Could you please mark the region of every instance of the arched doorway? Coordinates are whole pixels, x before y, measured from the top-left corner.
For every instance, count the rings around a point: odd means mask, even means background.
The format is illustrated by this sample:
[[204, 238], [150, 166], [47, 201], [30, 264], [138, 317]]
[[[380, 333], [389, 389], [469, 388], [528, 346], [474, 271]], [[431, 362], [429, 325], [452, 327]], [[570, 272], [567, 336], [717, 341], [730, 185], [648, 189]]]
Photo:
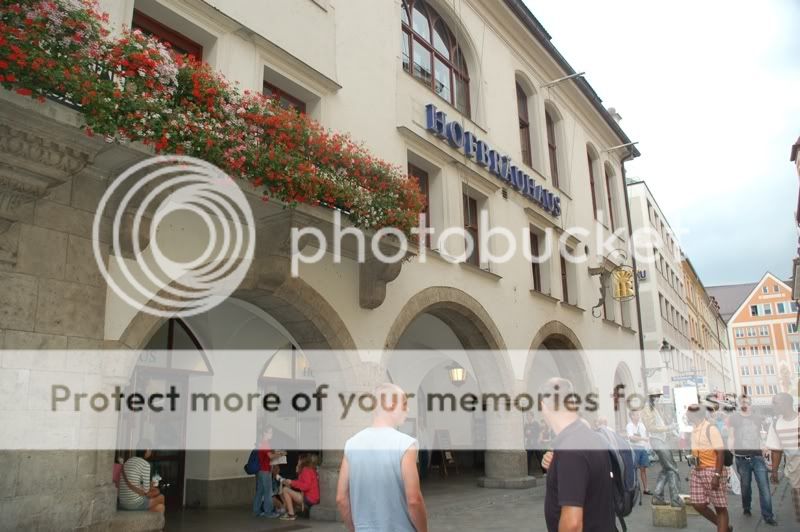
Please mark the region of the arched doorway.
[[[428, 451], [432, 468], [440, 470], [438, 474], [423, 467], [422, 476], [428, 478], [428, 486], [447, 469], [447, 476], [453, 481], [474, 479], [481, 475], [479, 482], [498, 473], [492, 465], [501, 461], [486, 451], [494, 434], [488, 425], [492, 419], [485, 414], [482, 399], [489, 392], [500, 393], [513, 391], [513, 377], [502, 337], [484, 307], [465, 292], [450, 287], [431, 287], [413, 296], [400, 312], [388, 335], [382, 364], [395, 383], [416, 395], [405, 430], [421, 439], [421, 447]], [[461, 410], [457, 399], [471, 396], [478, 398], [474, 411]], [[526, 483], [526, 473], [521, 467], [516, 481]], [[462, 477], [453, 478], [449, 471], [457, 471]], [[497, 478], [497, 487], [504, 487]]]
[[[524, 375], [525, 388], [528, 393], [536, 396], [546, 381], [554, 377], [560, 377], [568, 380], [572, 383], [574, 391], [583, 397], [593, 391], [593, 380], [588, 370], [589, 367], [582, 350], [581, 342], [573, 331], [563, 324], [556, 321], [552, 321], [542, 326], [533, 339], [526, 363]], [[538, 411], [534, 416], [541, 427], [540, 440], [541, 445], [546, 446], [553, 435], [547, 428]]]
[[[227, 354], [258, 352], [258, 367], [239, 377], [243, 388], [275, 387], [278, 382], [307, 386], [314, 383], [308, 378], [320, 369], [343, 379], [350, 378], [341, 368], [353, 368], [356, 364], [353, 340], [336, 311], [302, 280], [289, 279], [277, 284], [271, 282], [268, 268], [260, 270], [255, 266], [235, 294], [207, 313], [184, 319], [203, 350], [208, 350], [211, 365], [216, 370], [223, 370], [214, 358], [223, 350]], [[317, 418], [313, 423], [281, 416], [282, 412], [274, 412], [268, 421], [254, 415], [251, 420], [222, 428], [206, 430], [205, 434], [193, 432], [191, 421], [186, 428], [187, 438], [207, 438], [209, 443], [206, 449], [198, 448], [185, 452], [183, 487], [182, 497], [175, 494], [181, 505], [193, 507], [213, 507], [228, 506], [250, 500], [253, 494], [252, 479], [243, 472], [243, 465], [256, 438], [260, 424], [269, 422], [290, 438], [319, 441], [323, 435], [322, 419]], [[135, 350], [141, 350], [157, 339], [163, 337], [170, 320], [162, 320], [146, 314], [139, 314], [130, 322], [121, 339], [121, 343]], [[215, 448], [214, 439], [218, 433], [231, 437], [230, 431], [247, 435], [242, 450]], [[323, 455], [321, 477], [337, 474], [339, 458], [334, 452], [327, 461]], [[334, 506], [334, 495], [325, 493], [322, 506]]]

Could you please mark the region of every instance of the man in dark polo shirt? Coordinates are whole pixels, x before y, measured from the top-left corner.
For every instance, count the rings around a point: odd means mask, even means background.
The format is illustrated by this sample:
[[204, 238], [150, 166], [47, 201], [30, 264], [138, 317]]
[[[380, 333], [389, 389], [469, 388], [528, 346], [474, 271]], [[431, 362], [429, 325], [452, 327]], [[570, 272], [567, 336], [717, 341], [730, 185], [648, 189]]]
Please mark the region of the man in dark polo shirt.
[[545, 503], [545, 515], [548, 532], [607, 532], [615, 530], [615, 522], [610, 459], [607, 445], [576, 412], [572, 386], [568, 379], [554, 378], [547, 381], [540, 393], [540, 406], [545, 420], [557, 436], [553, 441], [553, 455], [548, 466]]

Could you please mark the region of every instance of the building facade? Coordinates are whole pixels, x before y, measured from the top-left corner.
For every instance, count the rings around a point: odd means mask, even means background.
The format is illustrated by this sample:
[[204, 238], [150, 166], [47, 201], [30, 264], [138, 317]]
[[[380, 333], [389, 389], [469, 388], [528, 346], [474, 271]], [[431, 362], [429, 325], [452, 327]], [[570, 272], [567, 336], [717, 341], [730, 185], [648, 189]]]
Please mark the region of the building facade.
[[737, 393], [752, 396], [754, 404], [769, 405], [774, 394], [781, 392], [796, 393], [799, 366], [800, 338], [797, 333], [797, 304], [792, 298], [789, 285], [767, 272], [761, 280], [753, 284], [713, 287], [709, 288], [709, 292], [725, 302], [725, 308], [732, 309], [728, 323], [728, 335], [735, 363], [736, 382], [738, 386]]
[[686, 291], [682, 261], [683, 255], [676, 237], [667, 220], [645, 182], [629, 180], [627, 185], [633, 231], [651, 235], [652, 249], [652, 259], [649, 263], [637, 264], [639, 279], [639, 293], [648, 379], [651, 388], [656, 387], [664, 391], [663, 401], [670, 401], [674, 379], [695, 374], [690, 334], [689, 313], [685, 295]]
[[692, 355], [692, 366], [698, 376], [702, 376], [706, 378], [705, 388], [707, 393], [733, 393], [735, 390], [733, 378], [733, 369], [728, 345], [727, 325], [720, 315], [720, 310], [717, 301], [709, 295], [688, 257], [683, 257], [683, 271], [688, 312]]
[[[623, 167], [625, 159], [638, 155], [634, 148], [610, 149], [630, 142], [586, 81], [576, 75], [521, 0], [416, 1], [328, 0], [267, 1], [103, 0], [114, 33], [132, 25], [206, 61], [245, 90], [267, 92], [330, 129], [350, 133], [378, 157], [405, 168], [423, 186], [431, 228], [482, 231], [475, 218], [486, 216], [491, 227], [530, 228], [532, 246], [557, 258], [536, 265], [519, 253], [501, 263], [473, 253], [460, 265], [445, 259], [466, 252], [463, 243], [451, 240], [427, 250], [427, 262], [413, 258], [398, 267], [356, 262], [349, 254], [338, 264], [329, 253], [318, 263], [301, 265], [299, 278], [290, 275], [285, 243], [292, 228], [305, 223], [330, 229], [333, 212], [320, 206], [287, 209], [248, 190], [260, 238], [251, 270], [230, 298], [208, 313], [184, 319], [158, 318], [129, 305], [111, 291], [92, 258], [92, 222], [99, 200], [118, 171], [152, 153], [137, 144], [110, 144], [82, 133], [79, 112], [54, 101], [39, 103], [3, 90], [1, 111], [4, 154], [2, 192], [15, 201], [1, 202], [0, 338], [5, 349], [162, 349], [195, 352], [188, 361], [135, 359], [116, 383], [144, 382], [153, 389], [164, 384], [151, 375], [154, 367], [190, 384], [197, 373], [222, 370], [205, 350], [256, 349], [265, 353], [255, 386], [304, 385], [334, 368], [346, 376], [348, 388], [363, 389], [370, 375], [392, 380], [407, 390], [452, 386], [447, 373], [454, 365], [467, 371], [460, 392], [496, 388], [534, 391], [548, 376], [561, 375], [607, 399], [615, 384], [643, 392], [633, 301], [618, 302], [601, 282], [625, 257], [600, 250], [598, 242], [610, 239], [622, 250], [628, 243]], [[116, 493], [111, 478], [114, 448], [95, 452], [13, 452], [0, 454], [0, 529], [72, 529], [104, 525], [115, 519]], [[646, 345], [657, 348], [666, 341], [676, 370], [689, 366], [688, 319], [682, 297], [680, 252], [662, 214], [646, 211], [647, 193], [638, 195], [637, 223], [653, 222], [671, 241], [670, 251], [642, 284], [647, 302]], [[178, 451], [161, 459], [175, 489], [167, 504], [206, 507], [237, 505], [252, 497], [252, 479], [241, 470], [246, 451]], [[530, 486], [524, 451], [507, 449], [469, 455], [487, 487]], [[511, 187], [496, 175], [497, 154], [485, 166], [465, 149], [460, 132], [467, 131], [525, 172], [523, 187]], [[335, 515], [333, 495], [341, 453], [325, 450], [322, 459], [322, 501], [313, 515], [331, 520]], [[126, 449], [147, 435], [148, 426], [122, 427], [108, 419], [103, 432], [116, 434], [116, 449]], [[481, 429], [488, 442], [509, 437], [521, 445], [521, 420]], [[318, 428], [327, 438], [341, 442], [358, 428], [323, 417]], [[249, 424], [211, 428], [202, 438], [238, 431], [252, 442], [262, 421], [253, 416]], [[585, 251], [591, 259], [580, 264], [565, 260], [548, 232], [563, 238], [569, 251]], [[42, 368], [9, 368], [21, 394]], [[291, 436], [304, 428], [291, 419], [269, 421]], [[410, 431], [417, 431], [423, 414], [410, 406]], [[184, 236], [165, 240], [174, 250], [190, 245]], [[453, 448], [469, 437], [450, 426]], [[193, 428], [176, 421], [177, 438], [186, 438]], [[605, 398], [599, 413], [612, 419], [616, 415]], [[415, 349], [415, 359], [396, 355], [395, 349]], [[474, 354], [480, 350], [496, 352], [492, 363]], [[428, 426], [447, 426], [447, 419], [427, 419]]]

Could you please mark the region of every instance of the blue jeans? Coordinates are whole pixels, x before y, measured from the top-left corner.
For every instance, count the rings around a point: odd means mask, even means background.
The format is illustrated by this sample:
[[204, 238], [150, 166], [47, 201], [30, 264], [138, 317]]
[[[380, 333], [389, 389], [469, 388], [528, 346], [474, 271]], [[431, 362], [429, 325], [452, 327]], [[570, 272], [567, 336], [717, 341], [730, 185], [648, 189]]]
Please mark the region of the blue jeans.
[[253, 503], [253, 513], [257, 515], [263, 513], [271, 516], [274, 510], [272, 497], [273, 495], [271, 471], [258, 471], [256, 481], [256, 494]]
[[743, 509], [747, 511], [751, 509], [752, 490], [751, 483], [751, 475], [755, 476], [757, 486], [759, 493], [759, 499], [762, 517], [765, 519], [773, 518], [772, 502], [771, 499], [768, 469], [765, 460], [762, 456], [754, 456], [750, 457], [740, 456], [736, 456], [736, 465], [741, 484], [741, 493]]

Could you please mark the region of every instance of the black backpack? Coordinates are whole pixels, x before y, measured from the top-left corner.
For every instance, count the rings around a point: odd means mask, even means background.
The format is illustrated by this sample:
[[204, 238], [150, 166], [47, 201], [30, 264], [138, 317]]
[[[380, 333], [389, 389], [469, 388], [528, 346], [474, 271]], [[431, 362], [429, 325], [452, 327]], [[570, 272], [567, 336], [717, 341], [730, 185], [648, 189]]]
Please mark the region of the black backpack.
[[[720, 432], [720, 437], [723, 441], [724, 451], [723, 463], [725, 467], [729, 467], [733, 465], [734, 457], [732, 452], [727, 449], [727, 444], [721, 434]], [[710, 431], [712, 425], [710, 422], [706, 431], [706, 436], [708, 441], [711, 442]], [[715, 428], [719, 432], [715, 425], [714, 429]]]
[[619, 435], [608, 430], [602, 430], [598, 431], [604, 436], [609, 445], [609, 455], [611, 467], [611, 479], [614, 509], [615, 514], [620, 523], [623, 532], [627, 531], [627, 526], [624, 518], [631, 514], [634, 507], [638, 504], [641, 497], [638, 478], [634, 461], [634, 451], [626, 440]]

